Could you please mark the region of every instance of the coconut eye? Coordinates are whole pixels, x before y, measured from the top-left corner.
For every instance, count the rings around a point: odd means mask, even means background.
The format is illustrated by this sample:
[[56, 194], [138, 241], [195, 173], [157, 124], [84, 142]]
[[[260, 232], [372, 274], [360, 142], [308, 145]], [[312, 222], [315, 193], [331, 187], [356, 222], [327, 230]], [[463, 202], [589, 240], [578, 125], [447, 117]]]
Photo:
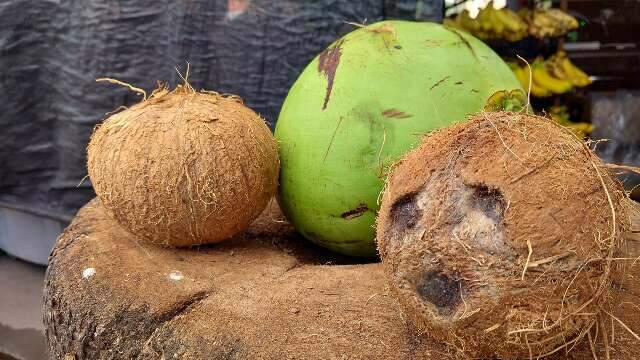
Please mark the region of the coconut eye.
[[483, 185], [476, 185], [478, 186], [473, 186], [474, 190], [472, 197], [473, 206], [484, 213], [488, 217], [497, 223], [501, 221], [504, 215], [506, 208], [504, 197], [501, 191], [497, 189], [493, 189]]
[[461, 281], [452, 275], [436, 271], [431, 271], [422, 276], [417, 286], [417, 291], [422, 299], [436, 306], [441, 313], [448, 314], [453, 312], [461, 301], [461, 292], [462, 286]]
[[406, 229], [411, 229], [415, 227], [421, 217], [423, 212], [417, 205], [417, 193], [410, 193], [399, 198], [393, 205], [390, 212], [391, 222], [396, 230], [400, 232]]

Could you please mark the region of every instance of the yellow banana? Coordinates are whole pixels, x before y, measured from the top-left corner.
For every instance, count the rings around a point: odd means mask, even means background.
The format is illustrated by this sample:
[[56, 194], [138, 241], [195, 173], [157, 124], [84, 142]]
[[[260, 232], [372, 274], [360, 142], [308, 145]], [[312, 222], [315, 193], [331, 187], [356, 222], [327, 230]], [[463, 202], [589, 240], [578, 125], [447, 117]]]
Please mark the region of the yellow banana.
[[551, 74], [549, 74], [543, 62], [537, 61], [533, 65], [532, 76], [534, 83], [556, 94], [560, 94], [564, 93], [568, 91], [572, 88], [572, 84], [568, 81], [554, 78]]
[[458, 22], [466, 29], [470, 32], [475, 34], [479, 29], [480, 31], [480, 25], [477, 19], [472, 19], [469, 14], [468, 10], [463, 10], [458, 16]]
[[567, 71], [557, 58], [552, 57], [545, 62], [545, 64], [549, 73], [556, 78], [563, 80], [567, 80], [574, 85], [573, 81], [574, 77], [571, 73]]
[[[529, 71], [528, 67], [524, 68], [519, 67], [513, 71], [521, 84], [526, 93], [529, 91], [529, 86], [530, 78]], [[546, 89], [539, 86], [533, 82], [531, 84], [531, 94], [537, 97], [547, 97], [551, 95], [551, 92]]]
[[498, 15], [498, 11], [493, 7], [493, 3], [491, 0], [487, 5], [483, 11], [486, 12], [486, 17], [491, 25], [491, 29], [496, 37], [501, 38], [505, 29], [505, 25], [500, 19]]
[[565, 57], [560, 60], [560, 65], [565, 72], [570, 75], [569, 76], [571, 83], [576, 86], [583, 87], [588, 85], [592, 83], [592, 82], [588, 75], [581, 70], [572, 63], [568, 58]]
[[476, 19], [480, 26], [480, 30], [487, 32], [489, 32], [493, 29], [492, 23], [492, 19], [490, 16], [490, 12], [487, 10], [493, 6], [490, 4], [485, 7], [485, 8], [480, 10], [476, 18]]
[[535, 84], [535, 82], [531, 82], [531, 94], [536, 97], [541, 98], [548, 97], [552, 95], [550, 91]]
[[551, 29], [555, 27], [556, 21], [548, 15], [545, 11], [539, 10], [535, 10], [532, 15], [532, 20], [535, 25], [541, 28], [547, 28]]
[[505, 62], [509, 67], [511, 70], [515, 72], [519, 67], [519, 66], [516, 62], [512, 61], [505, 61]]
[[494, 17], [504, 25], [504, 28], [510, 32], [516, 33], [522, 31], [523, 28], [526, 28], [526, 25], [524, 23], [514, 12], [509, 9], [504, 8], [502, 9], [494, 11]]
[[526, 7], [522, 7], [517, 11], [517, 15], [526, 20], [527, 19], [529, 18], [531, 14], [531, 10], [530, 9]]
[[531, 26], [531, 34], [539, 38], [542, 38], [550, 36], [554, 36], [558, 33], [557, 21], [551, 17], [543, 10], [535, 10], [532, 15]]
[[594, 125], [590, 123], [569, 123], [571, 124], [563, 125], [564, 126], [570, 129], [576, 136], [580, 138], [584, 138], [588, 135], [592, 133], [594, 128]]
[[525, 89], [526, 92], [528, 89], [528, 85], [529, 79], [527, 74], [526, 76], [524, 69], [518, 67], [514, 69], [512, 69], [514, 73], [524, 89]]
[[523, 37], [520, 33], [510, 32], [507, 31], [502, 34], [504, 39], [510, 42], [515, 42], [521, 40]]
[[559, 28], [560, 26], [565, 32], [570, 30], [577, 29], [579, 25], [578, 21], [574, 17], [559, 9], [555, 8], [550, 8], [544, 12], [557, 23]]

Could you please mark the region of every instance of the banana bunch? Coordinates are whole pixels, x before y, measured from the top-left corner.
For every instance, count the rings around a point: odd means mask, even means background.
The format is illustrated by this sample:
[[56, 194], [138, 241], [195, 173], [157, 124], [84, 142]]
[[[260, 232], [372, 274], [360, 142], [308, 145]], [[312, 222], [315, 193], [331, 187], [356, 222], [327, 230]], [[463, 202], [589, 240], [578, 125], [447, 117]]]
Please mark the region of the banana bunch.
[[577, 20], [570, 15], [559, 9], [554, 8], [544, 9], [539, 9], [531, 10], [527, 8], [519, 10], [518, 14], [528, 25], [528, 30], [529, 34], [540, 39], [547, 37], [554, 37], [561, 36], [572, 30], [577, 29], [579, 25]]
[[570, 80], [562, 78], [555, 77], [550, 71], [544, 60], [537, 58], [531, 66], [533, 82], [554, 94], [561, 94], [570, 91], [573, 86]]
[[566, 106], [560, 106], [556, 105], [548, 108], [548, 113], [552, 120], [560, 125], [565, 127], [571, 130], [576, 136], [580, 138], [584, 138], [592, 133], [594, 125], [590, 123], [578, 122], [572, 122], [567, 109]]
[[531, 90], [531, 94], [536, 97], [547, 97], [556, 94], [561, 94], [571, 90], [574, 87], [581, 87], [589, 85], [591, 81], [587, 75], [581, 70], [572, 64], [564, 52], [559, 52], [545, 61], [540, 58], [536, 59], [530, 67], [526, 65], [521, 67], [516, 63], [512, 62], [508, 63], [514, 73], [526, 91]]
[[529, 66], [520, 67], [517, 63], [510, 62], [509, 65], [516, 76], [520, 82], [525, 91], [526, 92], [531, 90], [531, 95], [541, 98], [551, 96], [553, 93], [548, 89], [544, 87], [539, 85], [535, 80], [533, 82], [533, 77]]
[[504, 39], [508, 41], [518, 41], [528, 35], [528, 25], [514, 12], [509, 9], [505, 8], [497, 10], [493, 7], [493, 3], [491, 0], [484, 9], [481, 9], [476, 18], [471, 18], [468, 11], [466, 10], [459, 14], [453, 19], [445, 19], [442, 23], [446, 26], [466, 31], [483, 40], [492, 39]]
[[546, 64], [549, 71], [555, 78], [567, 80], [575, 87], [584, 87], [591, 84], [592, 81], [587, 74], [577, 67], [569, 60], [564, 51], [560, 51], [547, 59]]

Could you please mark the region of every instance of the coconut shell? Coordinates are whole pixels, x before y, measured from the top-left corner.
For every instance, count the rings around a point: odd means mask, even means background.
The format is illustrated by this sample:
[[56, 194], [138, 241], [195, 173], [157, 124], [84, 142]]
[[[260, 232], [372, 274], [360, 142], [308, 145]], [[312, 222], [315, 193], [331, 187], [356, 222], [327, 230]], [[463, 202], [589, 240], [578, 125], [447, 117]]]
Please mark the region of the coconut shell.
[[148, 99], [130, 108], [110, 116], [93, 134], [88, 149], [88, 171], [95, 190], [110, 215], [127, 230], [141, 238], [161, 245], [184, 246], [218, 242], [229, 238], [241, 231], [261, 213], [276, 190], [279, 167], [276, 143], [263, 119], [234, 96], [223, 96], [213, 92], [196, 92], [186, 84], [171, 92], [160, 88]]
[[620, 184], [609, 174], [601, 161], [578, 139], [567, 130], [544, 118], [515, 113], [481, 113], [465, 123], [432, 133], [424, 138], [422, 144], [396, 165], [386, 187], [377, 224], [379, 249], [390, 284], [408, 318], [427, 333], [454, 346], [471, 357], [530, 358], [573, 349], [574, 345], [587, 338], [594, 344], [606, 344], [602, 331], [596, 331], [602, 323], [610, 324], [610, 284], [622, 261], [611, 260], [621, 249], [623, 232], [628, 226], [626, 207], [621, 205], [626, 196]]

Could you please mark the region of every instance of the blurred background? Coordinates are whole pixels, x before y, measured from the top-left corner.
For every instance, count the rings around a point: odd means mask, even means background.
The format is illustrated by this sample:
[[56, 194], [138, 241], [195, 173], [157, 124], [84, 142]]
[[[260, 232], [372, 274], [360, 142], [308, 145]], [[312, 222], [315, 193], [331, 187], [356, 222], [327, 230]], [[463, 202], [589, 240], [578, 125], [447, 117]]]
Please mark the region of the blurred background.
[[[337, 38], [355, 28], [351, 23], [367, 24], [386, 19], [441, 22], [469, 32], [485, 41], [508, 62], [527, 90], [531, 86], [531, 102], [533, 109], [574, 130], [580, 136], [590, 139], [605, 162], [635, 166], [640, 165], [640, 0], [567, 0], [557, 1], [493, 0], [247, 0], [3, 0], [0, 7], [0, 359], [46, 359], [41, 321], [41, 294], [48, 255], [56, 239], [78, 209], [94, 196], [90, 181], [86, 179], [85, 148], [92, 130], [111, 110], [141, 101], [139, 95], [119, 86], [95, 82], [95, 78], [110, 77], [151, 91], [160, 80], [173, 85], [182, 81], [176, 69], [184, 73], [189, 62], [189, 81], [194, 87], [238, 94], [273, 127], [288, 89], [311, 59]], [[638, 175], [619, 173], [629, 192], [640, 183]]]

